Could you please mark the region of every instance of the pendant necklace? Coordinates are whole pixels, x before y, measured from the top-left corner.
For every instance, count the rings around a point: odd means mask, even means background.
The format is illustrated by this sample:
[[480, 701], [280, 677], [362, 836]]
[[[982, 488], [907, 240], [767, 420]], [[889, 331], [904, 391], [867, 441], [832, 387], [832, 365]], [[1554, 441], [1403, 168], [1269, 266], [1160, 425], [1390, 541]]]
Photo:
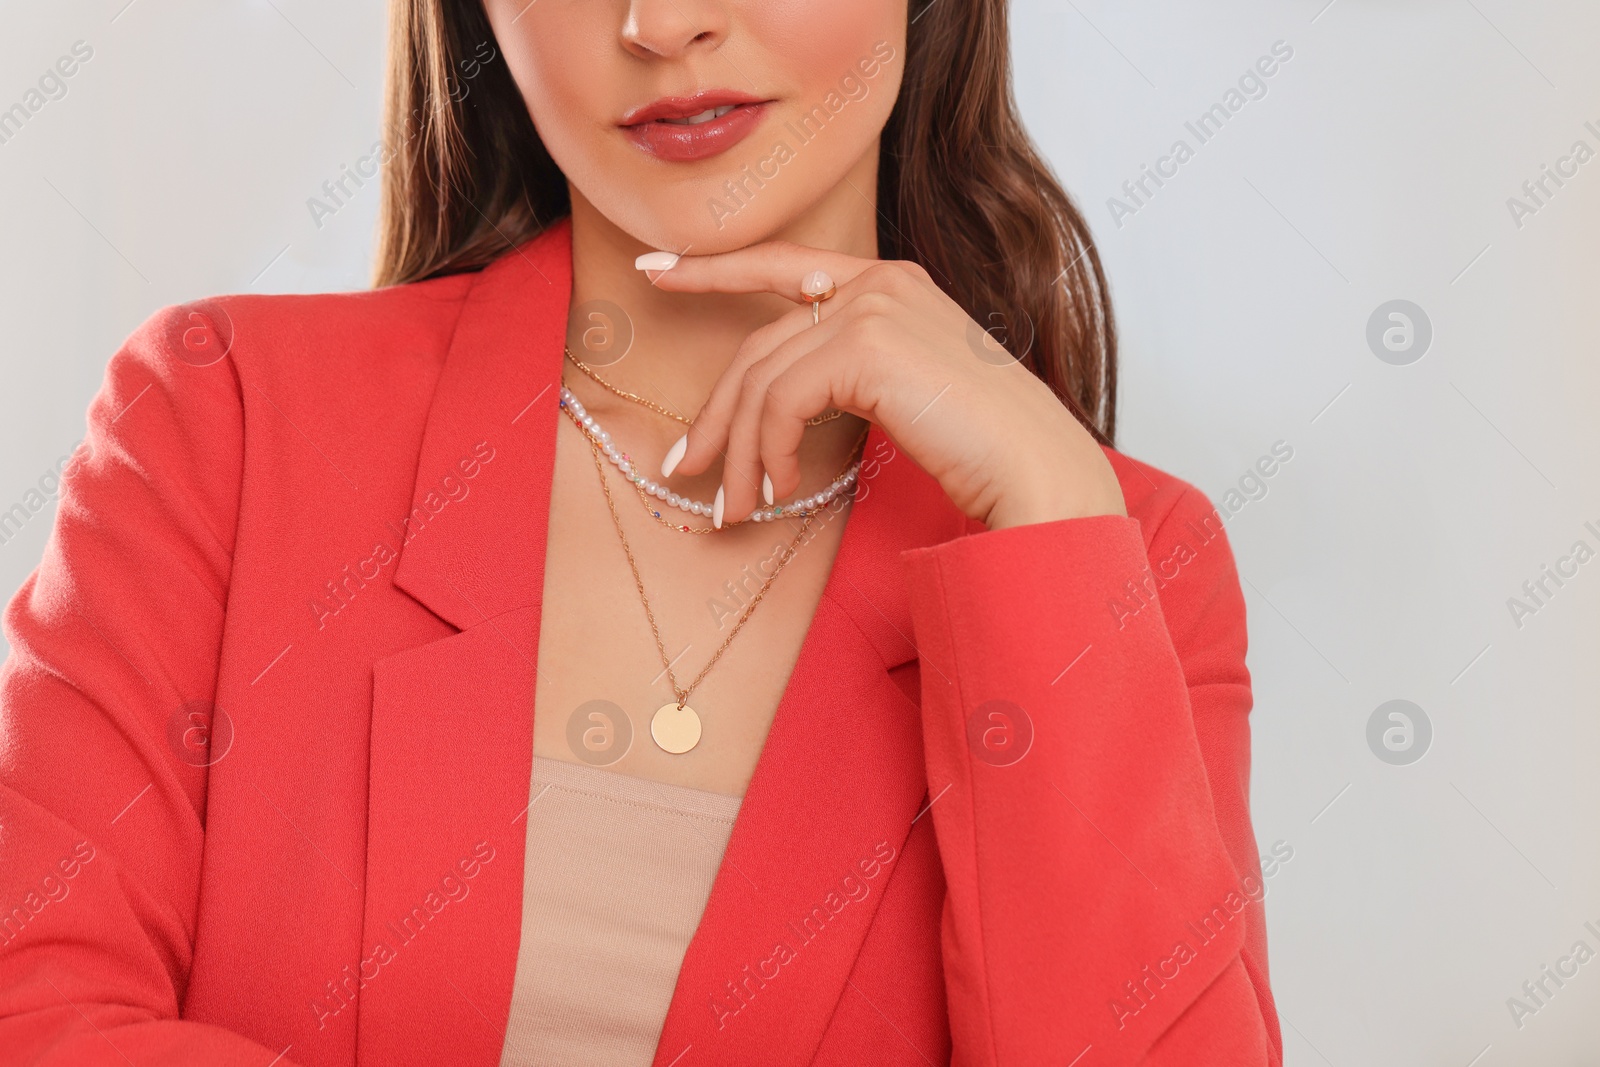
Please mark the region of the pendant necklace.
[[574, 412], [565, 408], [588, 443], [613, 524], [626, 557], [668, 680], [676, 699], [661, 706], [652, 716], [650, 728], [652, 739], [665, 752], [676, 755], [686, 754], [698, 745], [703, 731], [700, 715], [688, 703], [688, 699], [718, 661], [751, 616], [778, 576], [800, 547], [817, 513], [813, 510], [803, 516], [798, 532], [784, 550], [772, 572], [741, 611], [730, 633], [694, 679], [686, 686], [679, 685], [666, 650], [637, 563], [628, 541], [606, 477], [601, 448], [594, 434], [578, 420]]

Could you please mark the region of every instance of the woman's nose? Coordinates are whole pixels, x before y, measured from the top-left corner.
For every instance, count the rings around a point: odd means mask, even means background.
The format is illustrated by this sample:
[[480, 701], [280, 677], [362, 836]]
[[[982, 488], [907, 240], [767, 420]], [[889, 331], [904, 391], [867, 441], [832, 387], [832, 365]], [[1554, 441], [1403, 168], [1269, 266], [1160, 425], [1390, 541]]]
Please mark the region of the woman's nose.
[[641, 58], [679, 56], [693, 49], [715, 50], [726, 38], [730, 19], [725, 7], [719, 0], [630, 0], [620, 35], [626, 48]]

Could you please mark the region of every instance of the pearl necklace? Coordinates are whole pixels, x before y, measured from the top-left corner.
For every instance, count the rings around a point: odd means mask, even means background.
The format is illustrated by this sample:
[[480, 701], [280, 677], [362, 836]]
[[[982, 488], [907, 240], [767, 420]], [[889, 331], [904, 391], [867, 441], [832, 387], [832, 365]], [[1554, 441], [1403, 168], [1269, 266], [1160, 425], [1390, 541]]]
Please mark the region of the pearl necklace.
[[[635, 463], [628, 454], [617, 449], [610, 434], [590, 415], [572, 392], [564, 384], [560, 391], [560, 403], [594, 440], [598, 442], [605, 456], [630, 481], [651, 495], [671, 506], [697, 516], [710, 517], [714, 511], [712, 505], [676, 493], [652, 479], [639, 473]], [[858, 459], [825, 489], [816, 494], [783, 504], [758, 508], [744, 521], [767, 522], [792, 517], [803, 517], [824, 508], [842, 493], [849, 491], [858, 478], [861, 463]], [[734, 524], [725, 522], [724, 527]]]

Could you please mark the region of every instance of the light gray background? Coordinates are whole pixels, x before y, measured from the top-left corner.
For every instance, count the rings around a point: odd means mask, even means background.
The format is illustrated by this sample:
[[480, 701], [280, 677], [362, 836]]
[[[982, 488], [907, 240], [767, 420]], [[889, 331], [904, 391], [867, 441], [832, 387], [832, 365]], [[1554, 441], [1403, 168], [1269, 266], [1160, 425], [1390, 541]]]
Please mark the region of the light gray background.
[[[1223, 0], [1020, 0], [1014, 12], [1018, 92], [1031, 129], [1092, 223], [1109, 271], [1123, 335], [1122, 449], [1190, 479], [1217, 500], [1280, 440], [1295, 453], [1229, 524], [1249, 603], [1256, 694], [1254, 808], [1260, 843], [1287, 842], [1295, 856], [1267, 882], [1272, 968], [1290, 1065], [1560, 1066], [1600, 1063], [1600, 959], [1591, 962], [1519, 1029], [1505, 1003], [1521, 986], [1600, 924], [1600, 740], [1596, 719], [1600, 560], [1592, 561], [1518, 628], [1506, 600], [1580, 539], [1600, 549], [1600, 508], [1594, 363], [1600, 159], [1593, 160], [1518, 228], [1505, 202], [1580, 139], [1600, 148], [1600, 20], [1595, 3], [1513, 0]], [[0, 9], [0, 109], [11, 106], [78, 39], [95, 55], [0, 153], [0, 511], [18, 502], [83, 434], [83, 412], [117, 343], [156, 307], [220, 292], [345, 290], [366, 284], [378, 197], [375, 182], [318, 229], [305, 202], [377, 140], [384, 12], [379, 0], [97, 1]], [[1106, 202], [1169, 146], [1278, 40], [1295, 54], [1196, 156], [1119, 228]], [[1392, 298], [1420, 304], [1435, 329], [1430, 351], [1408, 367], [1380, 362], [1364, 340], [1369, 315]], [[1368, 716], [1395, 697], [1421, 705], [1435, 731], [1426, 757], [1406, 767], [1382, 763], [1366, 745]], [[10, 593], [37, 562], [54, 506], [0, 547], [0, 590]]]

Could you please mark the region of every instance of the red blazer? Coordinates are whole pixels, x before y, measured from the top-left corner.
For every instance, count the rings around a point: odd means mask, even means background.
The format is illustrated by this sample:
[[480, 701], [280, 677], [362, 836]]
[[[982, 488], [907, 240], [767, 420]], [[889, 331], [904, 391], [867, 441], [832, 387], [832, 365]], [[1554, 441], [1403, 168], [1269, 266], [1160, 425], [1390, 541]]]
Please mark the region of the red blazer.
[[[89, 414], [88, 439], [67, 470], [50, 547], [5, 616], [12, 649], [0, 686], [0, 1064], [496, 1066], [501, 1052], [519, 939], [541, 579], [570, 277], [570, 228], [563, 223], [480, 272], [354, 295], [232, 297], [157, 313], [118, 352]], [[1244, 604], [1219, 517], [1196, 489], [1112, 451], [1131, 517], [1098, 517], [983, 532], [874, 427], [865, 484], [679, 977], [655, 1061], [658, 1067], [722, 1064], [1279, 1064], [1282, 1046], [1267, 977], [1261, 871], [1248, 813], [1249, 691]]]

